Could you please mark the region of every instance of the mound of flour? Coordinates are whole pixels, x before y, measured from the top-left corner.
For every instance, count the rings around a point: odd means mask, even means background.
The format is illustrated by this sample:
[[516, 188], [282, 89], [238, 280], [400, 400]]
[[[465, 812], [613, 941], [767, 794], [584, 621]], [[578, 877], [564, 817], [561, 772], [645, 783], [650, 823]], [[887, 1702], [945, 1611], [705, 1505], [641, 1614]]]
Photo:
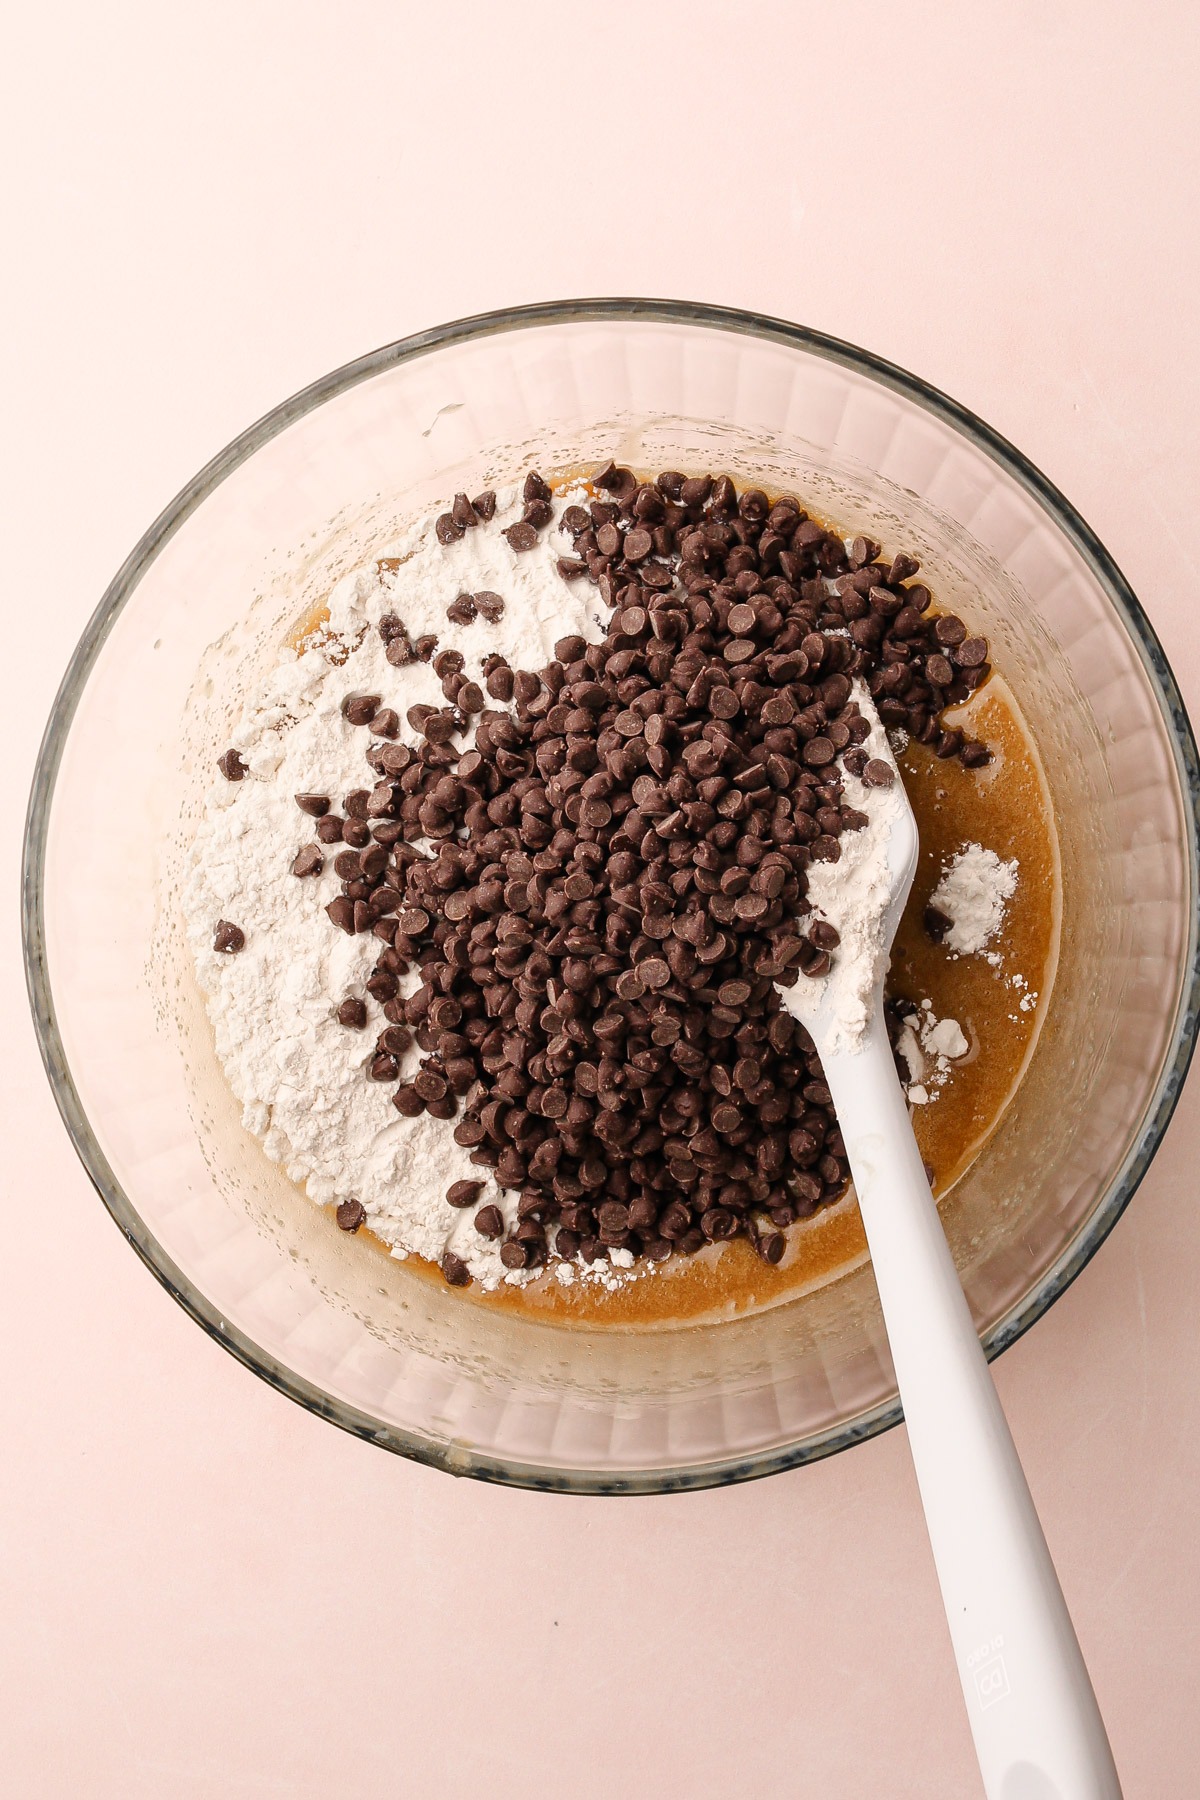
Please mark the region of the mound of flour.
[[1016, 858], [1005, 862], [992, 850], [972, 842], [948, 861], [930, 900], [930, 905], [951, 921], [942, 941], [948, 951], [962, 956], [983, 953], [1003, 925], [1006, 904], [1016, 891], [1018, 870]]

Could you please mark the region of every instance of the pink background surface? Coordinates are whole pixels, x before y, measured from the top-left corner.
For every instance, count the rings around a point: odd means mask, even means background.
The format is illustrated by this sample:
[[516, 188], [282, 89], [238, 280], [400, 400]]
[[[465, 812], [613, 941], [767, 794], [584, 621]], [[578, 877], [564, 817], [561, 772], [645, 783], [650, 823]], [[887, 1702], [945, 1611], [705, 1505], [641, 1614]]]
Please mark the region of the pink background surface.
[[[948, 389], [1021, 446], [1077, 503], [1132, 579], [1200, 715], [1195, 503], [1198, 490], [1194, 92], [1200, 71], [1194, 10], [1182, 4], [755, 5], [665, 9], [528, 4], [521, 7], [220, 3], [180, 9], [118, 3], [24, 8], [9, 22], [4, 152], [4, 480], [7, 609], [18, 630], [4, 710], [10, 904], [34, 747], [62, 668], [106, 581], [148, 521], [207, 457], [281, 397], [351, 356], [411, 330], [508, 302], [612, 291], [715, 300], [791, 317], [867, 345]], [[528, 1796], [540, 1767], [577, 1800], [612, 1794], [958, 1800], [979, 1790], [903, 1433], [766, 1484], [672, 1500], [569, 1501], [459, 1484], [344, 1437], [267, 1390], [207, 1341], [137, 1264], [90, 1190], [58, 1123], [27, 1022], [13, 913], [3, 939], [2, 1103], [8, 1116], [0, 1432], [0, 1784], [20, 1799], [246, 1796]], [[1149, 1178], [1102, 1255], [996, 1373], [1132, 1798], [1192, 1792], [1200, 1741], [1194, 1686], [1197, 1484], [1200, 1086], [1193, 1082]]]

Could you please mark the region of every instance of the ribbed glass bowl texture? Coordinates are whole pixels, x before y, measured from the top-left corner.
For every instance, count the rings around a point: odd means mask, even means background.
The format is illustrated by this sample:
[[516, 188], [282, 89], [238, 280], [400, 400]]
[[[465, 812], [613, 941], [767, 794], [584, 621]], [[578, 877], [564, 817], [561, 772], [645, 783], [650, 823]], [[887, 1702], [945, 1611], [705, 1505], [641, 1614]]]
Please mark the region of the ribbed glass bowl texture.
[[1063, 923], [1057, 984], [1032, 1063], [999, 1129], [943, 1206], [946, 1229], [988, 1353], [1001, 1351], [1048, 1307], [1104, 1239], [1144, 1172], [1170, 1116], [1194, 1043], [1197, 988], [1197, 751], [1170, 669], [1136, 599], [1094, 535], [1051, 484], [979, 420], [912, 377], [854, 348], [784, 323], [690, 304], [612, 300], [527, 308], [468, 320], [396, 343], [332, 374], [261, 420], [204, 469], [145, 535], [106, 593], [72, 661], [48, 726], [31, 800], [25, 872], [26, 949], [33, 1010], [56, 1100], [93, 1182], [134, 1248], [199, 1323], [267, 1381], [337, 1424], [450, 1471], [533, 1486], [611, 1493], [685, 1488], [761, 1475], [847, 1447], [898, 1419], [897, 1396], [869, 1266], [771, 1312], [721, 1324], [647, 1332], [590, 1332], [531, 1324], [466, 1301], [345, 1237], [264, 1158], [224, 1084], [180, 927], [179, 883], [201, 796], [244, 684], [271, 658], [285, 631], [404, 520], [455, 492], [612, 457], [644, 469], [718, 470], [800, 496], [821, 517], [917, 553], [936, 598], [987, 637], [1037, 739], [1055, 809], [1062, 855]]

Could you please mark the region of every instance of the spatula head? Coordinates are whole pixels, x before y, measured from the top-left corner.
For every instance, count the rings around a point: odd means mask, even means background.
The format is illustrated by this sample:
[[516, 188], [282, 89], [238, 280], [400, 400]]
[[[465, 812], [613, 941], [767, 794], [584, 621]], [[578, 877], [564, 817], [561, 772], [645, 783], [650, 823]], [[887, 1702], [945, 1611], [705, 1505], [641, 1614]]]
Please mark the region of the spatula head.
[[826, 919], [841, 935], [828, 972], [814, 979], [800, 972], [793, 986], [780, 989], [785, 1006], [812, 1035], [819, 1053], [855, 1051], [880, 1007], [891, 947], [914, 879], [919, 849], [917, 826], [886, 733], [864, 684], [855, 681], [852, 694], [872, 730], [862, 746], [872, 764], [884, 764], [892, 773], [888, 784], [880, 769], [868, 767], [869, 780], [844, 773], [845, 800], [868, 817], [868, 825], [839, 839], [839, 861], [809, 865], [808, 893], [813, 919]]

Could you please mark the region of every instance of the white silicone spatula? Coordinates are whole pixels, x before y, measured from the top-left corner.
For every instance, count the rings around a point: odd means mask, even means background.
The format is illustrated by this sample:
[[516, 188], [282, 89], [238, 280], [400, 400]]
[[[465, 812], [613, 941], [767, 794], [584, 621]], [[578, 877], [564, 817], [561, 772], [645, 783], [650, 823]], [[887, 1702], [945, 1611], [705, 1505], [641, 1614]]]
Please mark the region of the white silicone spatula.
[[883, 1017], [883, 984], [891, 945], [916, 871], [918, 831], [884, 733], [864, 688], [856, 683], [855, 697], [873, 729], [864, 749], [892, 767], [892, 783], [871, 788], [847, 776], [848, 800], [869, 815], [867, 828], [842, 838], [842, 864], [812, 866], [809, 897], [843, 938], [830, 971], [814, 981], [802, 974], [782, 998], [816, 1043], [844, 1139], [872, 1261], [952, 1642], [988, 1800], [1120, 1800], [1120, 1787], [1101, 1716], [1027, 1484], [947, 1245], [899, 1084]]

